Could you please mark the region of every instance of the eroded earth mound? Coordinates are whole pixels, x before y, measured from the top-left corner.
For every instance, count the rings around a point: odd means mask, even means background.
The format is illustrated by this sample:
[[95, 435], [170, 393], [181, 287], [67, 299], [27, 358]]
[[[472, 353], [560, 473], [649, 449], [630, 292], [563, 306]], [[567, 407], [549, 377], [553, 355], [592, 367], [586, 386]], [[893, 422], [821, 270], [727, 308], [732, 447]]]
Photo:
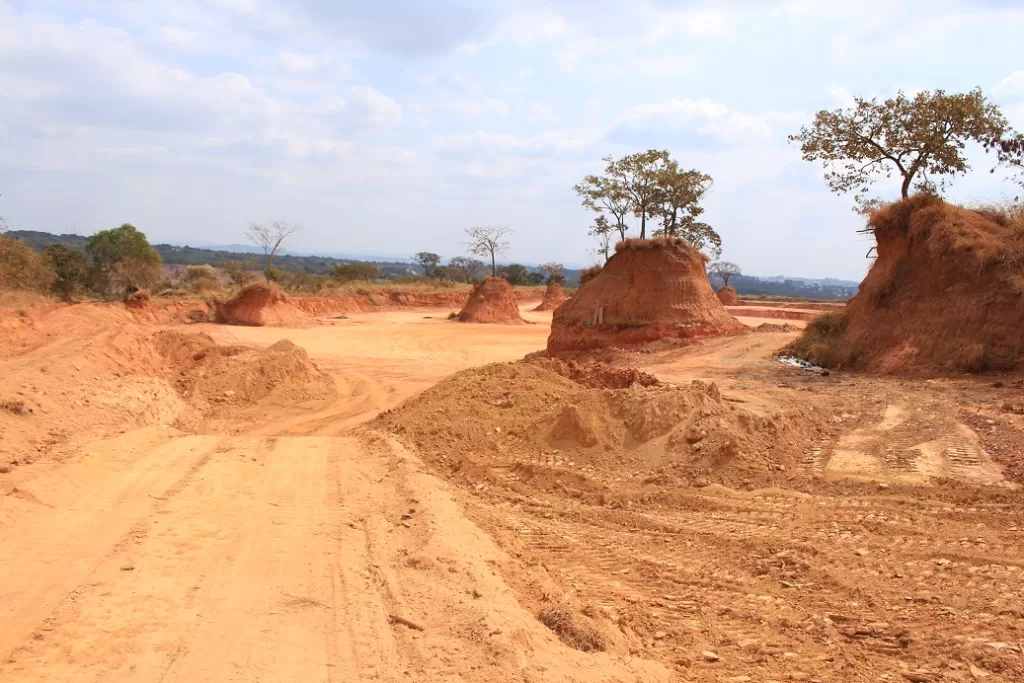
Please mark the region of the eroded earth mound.
[[717, 295], [719, 299], [724, 306], [736, 306], [739, 302], [736, 290], [729, 286], [723, 286], [718, 290]]
[[571, 297], [558, 281], [553, 281], [548, 284], [541, 304], [536, 307], [533, 311], [545, 311], [554, 310]]
[[487, 277], [475, 287], [457, 318], [460, 322], [491, 323], [516, 323], [523, 322], [520, 315], [516, 295], [511, 285], [505, 279], [493, 277]]
[[615, 254], [605, 265], [599, 275], [587, 281], [570, 300], [556, 310], [547, 347], [550, 354], [560, 356], [583, 353], [607, 347], [636, 348], [659, 339], [670, 338], [691, 340], [743, 332], [747, 329], [725, 310], [707, 279], [706, 258], [698, 251], [676, 240], [627, 240], [617, 245]]
[[990, 370], [1020, 370], [1024, 365], [1024, 217], [1019, 211], [974, 210], [950, 204], [934, 196], [921, 194], [884, 207], [870, 215], [869, 223], [877, 242], [877, 258], [845, 312], [828, 313], [809, 325], [803, 337], [792, 345], [792, 351], [816, 364], [888, 373], [976, 372]]
[[217, 322], [225, 324], [259, 326], [266, 324], [266, 310], [286, 300], [286, 297], [275, 284], [259, 282], [246, 285], [235, 296], [228, 300], [215, 300], [214, 305]]

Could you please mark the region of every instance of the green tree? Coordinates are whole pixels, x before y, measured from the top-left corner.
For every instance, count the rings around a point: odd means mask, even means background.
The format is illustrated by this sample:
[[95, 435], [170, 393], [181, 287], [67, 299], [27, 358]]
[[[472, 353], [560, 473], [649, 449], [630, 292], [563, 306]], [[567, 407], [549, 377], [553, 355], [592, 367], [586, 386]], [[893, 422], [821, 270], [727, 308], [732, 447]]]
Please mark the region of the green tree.
[[438, 254], [423, 251], [414, 255], [412, 259], [423, 268], [425, 276], [429, 278], [438, 276], [437, 270], [441, 262], [441, 258]]
[[605, 263], [609, 259], [611, 250], [611, 236], [614, 229], [604, 215], [598, 215], [595, 219], [593, 224], [588, 234], [599, 239], [600, 245], [596, 252], [603, 254]]
[[628, 196], [633, 215], [640, 219], [640, 239], [645, 239], [647, 218], [657, 215], [660, 209], [661, 193], [660, 183], [670, 159], [668, 151], [651, 149], [644, 152], [629, 155], [617, 160], [610, 157], [605, 158], [607, 177]]
[[101, 231], [90, 237], [84, 249], [92, 261], [91, 278], [94, 287], [102, 293], [109, 293], [111, 286], [145, 288], [151, 287], [162, 278], [162, 264], [161, 257], [149, 243], [145, 235], [130, 224], [126, 223], [117, 228]]
[[182, 283], [192, 291], [196, 293], [221, 289], [222, 284], [217, 270], [212, 266], [207, 264], [186, 266], [182, 274]]
[[545, 275], [540, 272], [529, 272], [527, 276], [530, 285], [542, 285], [545, 281]]
[[269, 282], [275, 282], [280, 283], [284, 278], [285, 274], [275, 266], [270, 265], [265, 268], [263, 272], [265, 279]]
[[712, 264], [708, 269], [708, 273], [717, 277], [723, 280], [724, 286], [729, 287], [729, 277], [738, 276], [742, 274], [740, 267], [734, 263], [730, 262], [719, 261]]
[[471, 282], [477, 279], [486, 266], [482, 261], [470, 257], [462, 256], [457, 256], [450, 259], [447, 267], [450, 277], [455, 280], [461, 282]]
[[865, 193], [879, 176], [889, 178], [895, 170], [901, 178], [901, 197], [907, 198], [912, 187], [933, 192], [944, 188], [949, 178], [966, 172], [970, 168], [964, 152], [967, 143], [973, 142], [996, 154], [998, 163], [1020, 167], [1024, 161], [1024, 138], [1011, 127], [999, 108], [984, 97], [979, 87], [965, 94], [948, 94], [942, 90], [923, 91], [910, 98], [901, 91], [895, 97], [881, 101], [857, 97], [852, 107], [818, 112], [812, 124], [788, 139], [799, 144], [805, 161], [821, 161], [830, 190], [837, 193], [855, 192], [858, 203], [866, 201]]
[[497, 277], [496, 254], [506, 253], [510, 243], [504, 238], [512, 232], [510, 228], [503, 226], [477, 227], [467, 229], [465, 233], [468, 238], [467, 245], [471, 254], [483, 257], [490, 257], [492, 268], [492, 277]]
[[89, 261], [84, 254], [63, 244], [53, 243], [44, 247], [41, 253], [48, 262], [54, 273], [54, 279], [52, 283], [52, 291], [66, 301], [70, 300], [75, 293], [82, 290], [86, 286], [89, 270]]
[[699, 204], [713, 183], [711, 176], [695, 170], [681, 170], [676, 160], [667, 160], [665, 166], [659, 174], [658, 181], [658, 199], [660, 203], [658, 210], [662, 220], [662, 229], [664, 234], [671, 237], [677, 236], [686, 238], [685, 231], [705, 210]]
[[334, 279], [340, 282], [365, 281], [375, 281], [379, 279], [381, 275], [380, 267], [373, 263], [360, 262], [342, 264], [334, 268], [331, 274]]
[[529, 273], [528, 269], [524, 265], [514, 263], [505, 265], [499, 270], [499, 275], [513, 285], [526, 285], [530, 284]]

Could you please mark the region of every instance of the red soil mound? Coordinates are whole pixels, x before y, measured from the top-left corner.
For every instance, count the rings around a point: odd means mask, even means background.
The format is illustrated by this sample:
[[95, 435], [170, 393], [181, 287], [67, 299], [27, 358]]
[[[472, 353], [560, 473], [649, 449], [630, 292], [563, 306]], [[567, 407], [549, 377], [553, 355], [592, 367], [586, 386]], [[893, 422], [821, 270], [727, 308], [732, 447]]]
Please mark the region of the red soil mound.
[[568, 294], [559, 282], [553, 281], [547, 285], [543, 300], [540, 305], [533, 309], [535, 311], [545, 311], [554, 310], [559, 306], [570, 298]]
[[916, 373], [1024, 369], [1024, 214], [992, 210], [973, 210], [949, 204], [934, 196], [920, 195], [878, 209], [868, 220], [877, 242], [877, 259], [844, 312], [827, 314], [815, 321], [791, 348], [814, 363], [888, 373]]
[[523, 321], [520, 315], [516, 296], [510, 284], [505, 279], [489, 277], [483, 280], [473, 291], [457, 318], [461, 322], [492, 323], [519, 323]]
[[214, 304], [217, 323], [254, 326], [261, 326], [265, 324], [264, 316], [266, 309], [286, 300], [285, 296], [274, 283], [254, 283], [243, 287], [232, 299], [225, 301], [215, 299]]
[[598, 495], [609, 492], [601, 483], [666, 475], [686, 481], [753, 482], [770, 483], [797, 467], [808, 436], [832, 416], [803, 410], [760, 415], [743, 410], [722, 398], [716, 385], [697, 382], [683, 386], [634, 384], [626, 388], [589, 388], [533, 361], [489, 365], [459, 372], [376, 419], [376, 426], [400, 435], [429, 464], [472, 486], [491, 480], [520, 489], [571, 487]]
[[584, 284], [573, 297], [555, 311], [547, 349], [554, 356], [590, 351], [606, 347], [635, 348], [662, 338], [690, 340], [743, 332], [747, 329], [725, 310], [708, 281], [705, 267], [706, 259], [700, 252], [681, 243], [667, 240], [635, 240], [619, 243], [616, 254], [605, 264], [601, 273]]
[[654, 376], [636, 368], [620, 367], [598, 362], [578, 363], [572, 360], [566, 361], [555, 358], [533, 357], [528, 356], [524, 362], [549, 370], [586, 387], [597, 389], [623, 389], [634, 385], [645, 386], [656, 386], [662, 383]]
[[738, 305], [738, 298], [736, 290], [734, 288], [727, 286], [723, 286], [718, 290], [717, 295], [719, 299], [724, 306], [734, 306]]

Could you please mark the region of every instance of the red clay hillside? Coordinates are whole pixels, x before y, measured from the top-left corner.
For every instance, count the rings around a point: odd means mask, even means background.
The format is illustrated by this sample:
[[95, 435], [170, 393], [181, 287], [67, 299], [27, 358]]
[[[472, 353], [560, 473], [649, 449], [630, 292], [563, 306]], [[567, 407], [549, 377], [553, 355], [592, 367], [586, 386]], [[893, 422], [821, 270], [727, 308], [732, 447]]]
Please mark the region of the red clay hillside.
[[557, 280], [552, 280], [548, 285], [545, 292], [544, 297], [540, 305], [533, 309], [535, 311], [553, 311], [571, 297]]
[[505, 279], [494, 277], [487, 277], [475, 287], [457, 318], [460, 322], [489, 323], [519, 323], [524, 322], [519, 314], [518, 302], [512, 287]]

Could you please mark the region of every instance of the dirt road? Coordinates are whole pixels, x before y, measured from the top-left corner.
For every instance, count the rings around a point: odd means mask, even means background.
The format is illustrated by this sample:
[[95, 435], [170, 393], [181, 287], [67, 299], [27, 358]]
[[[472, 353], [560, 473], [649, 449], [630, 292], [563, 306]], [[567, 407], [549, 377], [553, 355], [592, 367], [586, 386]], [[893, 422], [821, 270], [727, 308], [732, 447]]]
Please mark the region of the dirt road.
[[[0, 680], [20, 681], [710, 681], [1022, 681], [1024, 499], [1006, 478], [1024, 445], [1019, 417], [999, 407], [1012, 402], [1016, 384], [981, 380], [915, 381], [815, 376], [782, 366], [768, 358], [792, 333], [751, 334], [637, 358], [639, 363], [665, 381], [715, 381], [725, 400], [760, 415], [788, 406], [835, 405], [836, 423], [800, 444], [801, 463], [784, 488], [697, 486], [623, 469], [582, 471], [555, 449], [507, 460], [500, 450], [487, 471], [430, 468], [397, 437], [359, 425], [456, 371], [494, 361], [514, 360], [543, 346], [550, 314], [523, 313], [537, 325], [475, 326], [449, 323], [445, 311], [418, 310], [368, 314], [305, 330], [197, 326], [220, 340], [266, 347], [287, 336], [333, 377], [339, 398], [314, 410], [270, 409], [258, 425], [243, 431], [181, 432], [155, 414], [139, 429], [140, 411], [111, 412], [102, 429], [56, 450], [26, 437], [18, 448], [37, 448], [29, 462], [0, 475]], [[110, 330], [36, 349], [0, 365], [56, 400], [84, 402], [69, 378], [97, 396], [108, 390], [89, 362], [97, 344], [127, 344]], [[536, 618], [541, 609], [561, 600], [616, 637], [602, 653], [574, 650]], [[117, 377], [136, 392], [139, 377]]]

